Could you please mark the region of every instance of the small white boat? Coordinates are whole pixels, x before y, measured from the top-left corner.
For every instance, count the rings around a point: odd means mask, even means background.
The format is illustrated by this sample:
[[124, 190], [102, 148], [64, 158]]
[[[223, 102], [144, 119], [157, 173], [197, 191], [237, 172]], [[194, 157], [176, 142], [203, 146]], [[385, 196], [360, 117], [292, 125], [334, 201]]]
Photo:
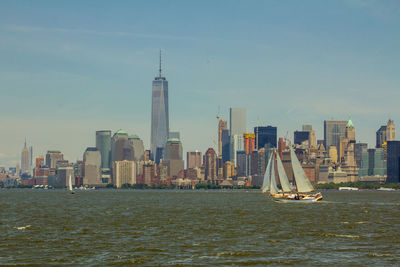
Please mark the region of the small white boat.
[[[296, 156], [292, 147], [290, 147], [291, 161], [296, 184], [296, 192], [293, 192], [286, 174], [281, 160], [275, 148], [268, 163], [264, 177], [262, 191], [265, 195], [268, 190], [271, 197], [276, 201], [287, 203], [310, 203], [320, 201], [324, 198], [321, 193], [309, 193], [315, 190], [314, 188], [309, 180]], [[277, 171], [277, 175], [282, 187], [282, 191], [279, 191], [276, 184], [275, 174], [275, 161], [276, 159]]]
[[339, 191], [358, 191], [359, 189], [360, 188], [352, 187], [339, 187]]

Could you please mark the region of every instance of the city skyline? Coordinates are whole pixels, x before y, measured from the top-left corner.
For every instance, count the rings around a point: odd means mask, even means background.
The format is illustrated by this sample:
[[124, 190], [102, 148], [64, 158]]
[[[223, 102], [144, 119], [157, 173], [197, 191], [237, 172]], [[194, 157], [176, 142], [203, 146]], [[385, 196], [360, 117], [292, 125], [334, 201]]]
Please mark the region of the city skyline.
[[[209, 16], [216, 27], [209, 31], [211, 25], [198, 18], [185, 15], [167, 21], [165, 26], [157, 27], [144, 17], [156, 6], [161, 6], [154, 18], [157, 24], [168, 16], [159, 11], [164, 8], [171, 10], [166, 3], [127, 4], [138, 18], [132, 20], [125, 11], [117, 23], [94, 25], [99, 19], [84, 2], [74, 21], [68, 16], [76, 6], [53, 6], [49, 3], [2, 2], [0, 12], [1, 55], [0, 76], [1, 95], [0, 116], [2, 123], [0, 143], [0, 165], [13, 166], [19, 161], [24, 138], [33, 146], [35, 156], [45, 155], [46, 150], [61, 150], [70, 162], [81, 158], [87, 146], [95, 146], [95, 131], [124, 129], [131, 134], [137, 134], [144, 142], [146, 148], [150, 147], [151, 81], [156, 73], [159, 47], [163, 49], [170, 89], [170, 129], [180, 131], [184, 152], [198, 150], [205, 154], [208, 147], [218, 148], [213, 144], [217, 139], [215, 115], [221, 105], [221, 117], [229, 122], [229, 107], [247, 108], [247, 131], [252, 132], [253, 126], [278, 126], [278, 136], [290, 135], [304, 124], [312, 124], [318, 140], [323, 138], [323, 120], [346, 120], [350, 113], [357, 130], [357, 142], [367, 142], [370, 148], [375, 146], [375, 132], [391, 118], [396, 124], [400, 119], [396, 101], [400, 95], [400, 82], [396, 72], [399, 68], [399, 35], [400, 28], [398, 3], [391, 1], [380, 4], [374, 1], [341, 1], [324, 4], [312, 1], [291, 4], [255, 1], [248, 4], [236, 2], [230, 15], [220, 17], [224, 5], [207, 2], [204, 7], [186, 3], [179, 7], [179, 12], [211, 8]], [[108, 12], [106, 3], [100, 2], [98, 13], [113, 19], [123, 8], [121, 4]], [[175, 27], [181, 20], [189, 20], [192, 33], [185, 27]], [[52, 11], [62, 16], [51, 25]], [[133, 27], [125, 26], [124, 20], [129, 21]], [[325, 18], [315, 17], [318, 12]], [[320, 25], [313, 24], [319, 18]], [[306, 47], [313, 43], [312, 50]]]

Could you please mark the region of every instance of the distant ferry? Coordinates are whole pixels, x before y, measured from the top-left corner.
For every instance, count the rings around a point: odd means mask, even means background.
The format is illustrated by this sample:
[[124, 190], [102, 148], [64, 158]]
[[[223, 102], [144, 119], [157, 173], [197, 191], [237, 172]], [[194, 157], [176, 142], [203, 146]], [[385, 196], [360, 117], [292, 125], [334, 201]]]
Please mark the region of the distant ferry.
[[360, 188], [352, 187], [339, 187], [339, 190], [342, 191], [358, 191], [359, 189]]
[[393, 188], [387, 188], [381, 187], [376, 190], [383, 191], [395, 191], [395, 189]]

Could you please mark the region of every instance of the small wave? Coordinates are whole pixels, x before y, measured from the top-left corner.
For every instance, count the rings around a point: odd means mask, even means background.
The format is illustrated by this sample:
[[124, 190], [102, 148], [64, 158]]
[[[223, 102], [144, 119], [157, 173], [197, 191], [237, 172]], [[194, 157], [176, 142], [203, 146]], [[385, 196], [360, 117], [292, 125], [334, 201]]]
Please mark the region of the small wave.
[[356, 239], [361, 237], [357, 235], [353, 235], [339, 234], [324, 234], [325, 237], [340, 237], [347, 238], [351, 238]]
[[27, 226], [14, 227], [14, 229], [21, 230], [25, 230], [31, 227], [31, 225], [25, 225]]
[[372, 254], [367, 254], [368, 257], [391, 257], [394, 255], [390, 254], [385, 254], [371, 253]]

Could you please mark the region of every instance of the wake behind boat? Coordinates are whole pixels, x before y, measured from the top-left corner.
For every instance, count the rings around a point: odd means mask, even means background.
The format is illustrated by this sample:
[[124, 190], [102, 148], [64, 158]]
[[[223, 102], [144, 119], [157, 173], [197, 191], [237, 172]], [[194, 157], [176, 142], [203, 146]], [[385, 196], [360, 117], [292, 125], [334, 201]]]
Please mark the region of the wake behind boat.
[[[275, 149], [269, 159], [264, 178], [262, 189], [262, 193], [272, 196], [274, 200], [287, 203], [308, 203], [320, 201], [323, 198], [321, 193], [316, 193], [312, 194], [311, 192], [315, 190], [307, 177], [296, 156], [292, 147], [290, 147], [291, 160], [293, 172], [295, 177], [296, 191], [292, 190], [281, 160]], [[282, 190], [279, 190], [276, 183], [276, 173], [281, 184]], [[275, 170], [275, 163], [277, 167], [277, 174]]]

